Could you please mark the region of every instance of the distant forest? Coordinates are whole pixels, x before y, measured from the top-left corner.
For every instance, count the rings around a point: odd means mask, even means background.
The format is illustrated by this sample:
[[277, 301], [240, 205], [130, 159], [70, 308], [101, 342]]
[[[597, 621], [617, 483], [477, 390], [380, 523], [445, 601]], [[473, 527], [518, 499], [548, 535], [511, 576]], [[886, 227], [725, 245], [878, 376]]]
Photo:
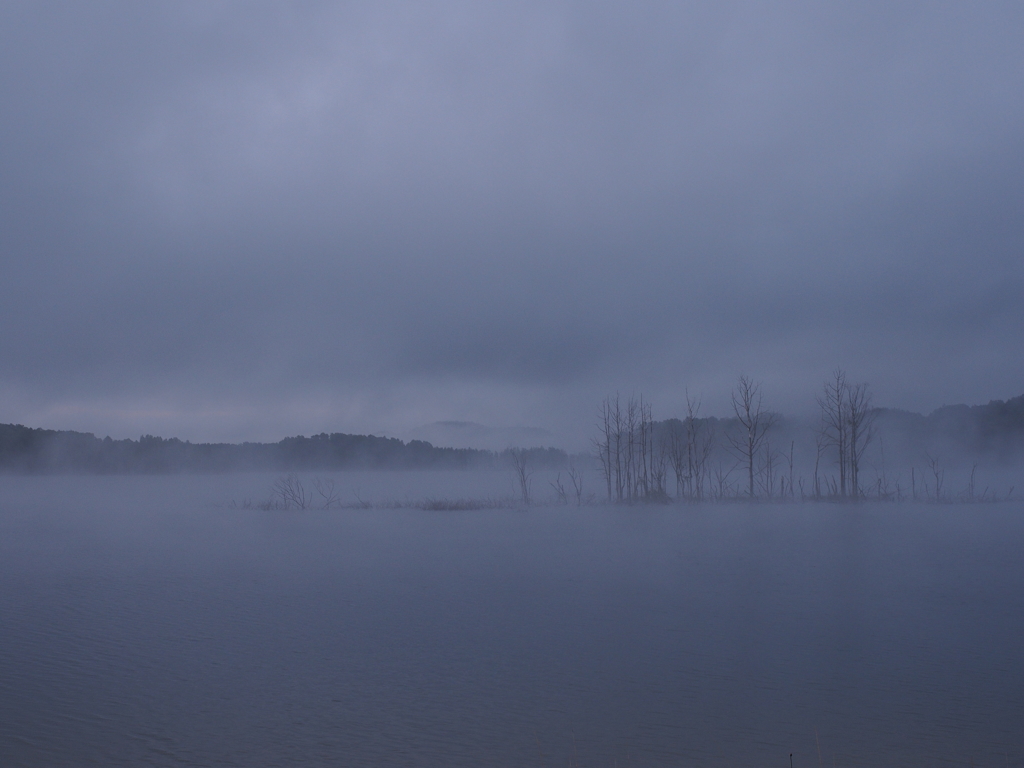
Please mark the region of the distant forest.
[[[98, 474], [257, 471], [327, 471], [349, 469], [473, 469], [507, 467], [509, 462], [506, 452], [436, 447], [423, 441], [338, 433], [290, 437], [275, 443], [195, 443], [146, 435], [137, 440], [100, 438], [90, 433], [37, 429], [8, 424], [0, 426], [0, 471], [24, 473], [94, 473]], [[568, 465], [570, 456], [564, 451], [552, 448], [530, 448], [523, 452], [532, 467], [560, 469]]]

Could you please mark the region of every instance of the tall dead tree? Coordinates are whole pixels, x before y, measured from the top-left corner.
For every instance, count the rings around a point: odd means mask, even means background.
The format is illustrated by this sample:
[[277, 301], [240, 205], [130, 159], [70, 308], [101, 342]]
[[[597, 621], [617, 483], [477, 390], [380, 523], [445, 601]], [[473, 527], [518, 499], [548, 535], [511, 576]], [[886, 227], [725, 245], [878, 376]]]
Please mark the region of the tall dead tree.
[[614, 471], [615, 475], [616, 497], [619, 502], [623, 500], [625, 487], [623, 479], [623, 474], [624, 463], [623, 459], [624, 451], [623, 431], [625, 423], [620, 405], [620, 399], [617, 393], [614, 403], [612, 414], [614, 449]]
[[714, 433], [709, 423], [699, 421], [700, 400], [691, 399], [687, 391], [686, 396], [687, 411], [686, 424], [686, 445], [688, 488], [690, 499], [699, 500], [703, 497], [703, 493], [707, 471], [707, 463], [714, 445]]
[[640, 420], [638, 430], [638, 441], [640, 448], [640, 456], [637, 485], [640, 491], [639, 498], [649, 498], [656, 495], [660, 496], [664, 490], [664, 457], [655, 452], [654, 435], [654, 423], [650, 401], [646, 402], [641, 394], [638, 401]]
[[648, 419], [649, 405], [644, 403], [642, 395], [638, 402], [639, 419], [636, 438], [637, 452], [636, 479], [635, 485], [637, 498], [646, 498], [650, 492], [650, 465], [652, 457], [650, 428], [651, 424]]
[[847, 401], [848, 436], [849, 441], [848, 454], [850, 470], [850, 493], [853, 499], [859, 498], [860, 492], [859, 477], [860, 467], [866, 448], [873, 438], [875, 433], [873, 424], [876, 412], [872, 407], [870, 393], [866, 384], [858, 384], [848, 388]]
[[821, 489], [819, 471], [821, 459], [825, 452], [827, 447], [827, 443], [823, 429], [819, 428], [815, 436], [815, 444], [816, 450], [813, 479], [813, 485], [814, 497], [817, 501], [821, 499]]
[[677, 419], [669, 422], [668, 431], [664, 438], [666, 451], [675, 477], [676, 498], [681, 500], [686, 492], [686, 442], [684, 434], [684, 428]]
[[822, 396], [817, 398], [821, 414], [819, 434], [823, 445], [835, 448], [839, 473], [838, 493], [842, 497], [847, 497], [847, 477], [849, 440], [848, 431], [849, 427], [848, 406], [848, 386], [845, 372], [837, 368], [829, 379], [824, 382]]
[[614, 474], [613, 469], [612, 451], [613, 441], [613, 410], [610, 398], [606, 398], [600, 406], [598, 422], [599, 436], [593, 441], [595, 450], [606, 485], [608, 501], [612, 501], [612, 487]]
[[823, 393], [818, 399], [821, 415], [818, 439], [819, 449], [829, 447], [834, 448], [840, 480], [835, 490], [839, 497], [857, 499], [860, 495], [860, 470], [864, 454], [875, 433], [873, 423], [876, 411], [872, 408], [870, 392], [866, 384], [849, 385], [845, 371], [837, 368], [823, 386]]
[[519, 484], [522, 501], [524, 505], [529, 506], [531, 502], [532, 472], [528, 466], [527, 451], [521, 448], [513, 447], [508, 452], [516, 478]]
[[747, 376], [741, 376], [731, 397], [734, 413], [741, 429], [729, 435], [730, 444], [748, 475], [748, 497], [755, 498], [755, 473], [760, 453], [768, 432], [775, 423], [776, 416], [763, 408], [763, 398], [760, 386]]
[[795, 441], [791, 441], [790, 451], [787, 458], [788, 464], [788, 491], [791, 498], [795, 498], [794, 479], [794, 463]]

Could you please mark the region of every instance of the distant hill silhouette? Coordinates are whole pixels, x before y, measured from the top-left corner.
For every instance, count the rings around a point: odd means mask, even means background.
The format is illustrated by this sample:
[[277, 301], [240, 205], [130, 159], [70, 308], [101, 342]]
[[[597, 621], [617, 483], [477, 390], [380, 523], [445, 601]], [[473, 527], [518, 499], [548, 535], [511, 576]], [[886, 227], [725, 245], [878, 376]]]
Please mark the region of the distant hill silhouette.
[[[436, 447], [425, 441], [337, 433], [290, 437], [275, 443], [195, 443], [146, 435], [138, 440], [99, 438], [90, 433], [36, 429], [18, 425], [0, 425], [0, 471], [31, 473], [79, 472], [86, 473], [143, 473], [214, 472], [246, 470], [293, 471], [325, 471], [345, 469], [456, 469], [505, 467], [507, 458], [503, 453], [480, 450]], [[538, 468], [560, 468], [568, 463], [565, 451], [550, 448], [535, 448], [528, 451], [530, 463]]]

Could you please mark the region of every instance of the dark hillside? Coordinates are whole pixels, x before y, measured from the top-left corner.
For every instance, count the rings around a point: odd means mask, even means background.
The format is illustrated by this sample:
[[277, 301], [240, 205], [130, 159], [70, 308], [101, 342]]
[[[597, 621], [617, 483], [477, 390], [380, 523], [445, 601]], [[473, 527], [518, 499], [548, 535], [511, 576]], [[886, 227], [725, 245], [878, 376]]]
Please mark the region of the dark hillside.
[[[505, 454], [481, 450], [436, 447], [427, 442], [414, 440], [407, 443], [395, 438], [337, 433], [290, 437], [275, 443], [195, 443], [146, 435], [138, 440], [99, 438], [90, 433], [36, 429], [9, 424], [0, 426], [0, 471], [28, 473], [80, 472], [85, 473], [157, 473], [253, 470], [280, 471], [362, 469], [456, 469], [505, 467]], [[527, 451], [532, 467], [541, 468], [559, 468], [567, 464], [568, 456], [564, 451], [547, 448], [532, 448]]]

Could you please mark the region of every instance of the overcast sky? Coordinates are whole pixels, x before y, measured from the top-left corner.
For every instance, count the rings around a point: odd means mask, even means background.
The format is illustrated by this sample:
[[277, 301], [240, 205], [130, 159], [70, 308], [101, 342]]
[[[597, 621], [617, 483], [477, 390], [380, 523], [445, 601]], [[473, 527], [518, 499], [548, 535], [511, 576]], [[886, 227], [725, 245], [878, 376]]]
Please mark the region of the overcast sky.
[[738, 374], [761, 380], [768, 404], [791, 413], [810, 408], [823, 379], [837, 365], [873, 387], [876, 403], [927, 411], [946, 403], [980, 403], [1024, 394], [1024, 6], [1018, 2], [478, 2], [7, 2], [0, 7], [0, 421], [125, 437], [151, 433], [201, 440], [272, 439], [327, 430], [397, 435], [439, 419], [549, 428], [567, 445], [588, 438], [599, 401], [607, 392], [644, 392], [659, 418], [679, 414], [685, 388], [704, 397], [705, 412], [724, 416]]

